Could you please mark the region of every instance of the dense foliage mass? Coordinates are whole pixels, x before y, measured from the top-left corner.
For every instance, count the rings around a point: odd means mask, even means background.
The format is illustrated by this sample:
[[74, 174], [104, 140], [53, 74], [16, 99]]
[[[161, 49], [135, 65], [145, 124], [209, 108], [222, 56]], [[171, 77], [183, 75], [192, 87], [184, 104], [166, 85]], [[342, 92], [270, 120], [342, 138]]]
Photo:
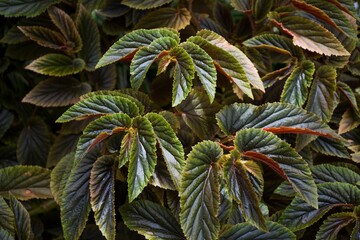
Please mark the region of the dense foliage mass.
[[78, 0], [0, 0], [1, 41], [0, 76], [0, 239], [176, 239], [180, 240], [221, 239], [360, 239], [360, 171], [357, 164], [360, 160], [360, 42], [358, 36], [360, 17], [359, 1], [349, 0]]

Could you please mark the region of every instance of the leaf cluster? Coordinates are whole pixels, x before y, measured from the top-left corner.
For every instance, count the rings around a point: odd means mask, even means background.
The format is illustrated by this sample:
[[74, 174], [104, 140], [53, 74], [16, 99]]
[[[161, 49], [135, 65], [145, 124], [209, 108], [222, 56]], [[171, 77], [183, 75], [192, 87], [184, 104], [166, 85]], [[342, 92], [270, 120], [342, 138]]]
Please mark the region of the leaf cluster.
[[180, 239], [360, 239], [360, 172], [358, 165], [360, 158], [360, 83], [360, 45], [358, 34], [360, 15], [359, 1], [350, 0], [231, 0], [227, 1], [189, 0], [80, 0], [76, 1], [42, 0], [0, 0], [0, 59], [0, 239]]

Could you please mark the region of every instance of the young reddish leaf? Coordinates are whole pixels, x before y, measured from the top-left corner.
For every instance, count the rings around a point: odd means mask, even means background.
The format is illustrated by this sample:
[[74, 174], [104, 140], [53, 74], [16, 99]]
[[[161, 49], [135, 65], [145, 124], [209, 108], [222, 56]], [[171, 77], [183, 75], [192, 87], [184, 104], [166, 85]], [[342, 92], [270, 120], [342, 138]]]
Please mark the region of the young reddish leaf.
[[89, 71], [95, 70], [95, 67], [101, 56], [100, 41], [100, 36], [99, 31], [96, 24], [92, 18], [91, 15], [85, 8], [81, 3], [79, 6], [78, 14], [76, 20], [76, 26], [79, 34], [82, 40], [83, 45], [79, 53], [79, 57], [83, 59], [86, 64], [85, 68]]
[[144, 10], [145, 9], [156, 8], [168, 3], [169, 3], [173, 0], [123, 0], [121, 3], [132, 8]]
[[56, 7], [52, 6], [53, 7], [48, 8], [48, 13], [52, 21], [55, 25], [60, 31], [68, 42], [67, 44], [73, 52], [77, 52], [81, 50], [82, 46], [82, 40], [73, 20], [72, 19], [67, 13], [60, 9]]
[[9, 193], [14, 195], [17, 198], [21, 200], [27, 200], [35, 198], [52, 198], [52, 195], [50, 191], [50, 175], [51, 171], [47, 169], [35, 166], [13, 166], [0, 169], [0, 196], [8, 197]]
[[147, 46], [155, 40], [159, 38], [165, 37], [169, 37], [175, 39], [178, 44], [180, 39], [177, 31], [169, 29], [163, 28], [158, 29], [148, 30], [143, 29], [135, 30], [127, 34], [122, 37], [110, 47], [107, 51], [99, 61], [96, 66], [96, 68], [102, 67], [117, 61], [120, 60], [131, 60], [137, 51], [142, 47]]
[[312, 81], [312, 77], [315, 71], [315, 66], [313, 62], [307, 60], [302, 62], [299, 66], [295, 68], [287, 80], [286, 80], [284, 88], [281, 95], [281, 102], [285, 102], [301, 107], [305, 102], [307, 98], [308, 94], [308, 89], [310, 86]]
[[341, 43], [333, 34], [323, 27], [315, 22], [303, 17], [299, 16], [288, 16], [278, 19], [271, 19], [275, 24], [282, 28], [285, 32], [293, 37], [293, 41], [294, 45], [295, 45], [308, 50], [311, 51], [328, 56], [334, 55], [337, 56], [346, 56], [351, 55], [344, 47]]
[[97, 224], [104, 237], [109, 240], [114, 240], [116, 231], [115, 210], [115, 191], [114, 187], [115, 183], [115, 177], [114, 158], [108, 155], [104, 155], [96, 160], [91, 171], [90, 178], [90, 187], [91, 207], [95, 214], [94, 216], [96, 224]]
[[180, 202], [181, 206], [180, 219], [181, 225], [187, 238], [192, 239], [218, 239], [220, 227], [218, 217], [219, 206], [220, 202], [219, 171], [217, 162], [223, 153], [221, 148], [217, 143], [209, 141], [203, 141], [194, 146], [188, 157], [182, 176], [180, 195]]
[[32, 103], [38, 106], [47, 107], [51, 107], [66, 106], [78, 102], [81, 95], [85, 94], [91, 91], [91, 86], [85, 82], [81, 82], [75, 78], [69, 77], [62, 78], [50, 78], [42, 81], [38, 84], [23, 98], [22, 102]]
[[154, 61], [162, 56], [167, 54], [169, 50], [173, 48], [178, 45], [177, 41], [172, 38], [168, 37], [162, 37], [153, 41], [149, 46], [141, 48], [134, 56], [131, 63], [130, 68], [130, 72], [131, 76], [130, 80], [132, 88], [138, 89], [141, 85], [146, 76], [147, 72]]
[[19, 28], [23, 34], [28, 37], [32, 40], [37, 42], [39, 45], [59, 50], [66, 50], [67, 48], [67, 44], [65, 38], [59, 33], [48, 28], [40, 26], [21, 26]]
[[31, 70], [38, 73], [51, 76], [59, 76], [57, 77], [64, 76], [74, 74], [79, 72], [83, 70], [85, 66], [85, 62], [82, 59], [78, 58], [73, 59], [65, 55], [61, 54], [46, 54], [35, 60], [25, 67], [26, 69]]
[[1, 0], [0, 3], [0, 14], [5, 16], [8, 17], [18, 17], [23, 16], [30, 17], [34, 17], [41, 14], [42, 13], [51, 5], [60, 2], [60, 0], [39, 0], [35, 1], [31, 0]]
[[147, 200], [134, 201], [134, 202], [130, 204], [126, 204], [120, 207], [120, 212], [122, 216], [127, 227], [143, 235], [148, 239], [161, 239], [184, 240], [185, 238], [182, 232], [181, 228], [173, 214], [167, 209], [160, 205]]
[[358, 187], [347, 183], [332, 182], [330, 183], [324, 183], [318, 185], [318, 202], [319, 204], [318, 209], [316, 209], [307, 204], [304, 200], [297, 196], [293, 199], [291, 203], [283, 212], [279, 220], [279, 222], [293, 231], [297, 231], [305, 228], [313, 224], [321, 218], [325, 214], [330, 210], [335, 207], [345, 206], [352, 207], [360, 204], [360, 191]]
[[136, 24], [134, 28], [137, 29], [141, 28], [150, 29], [154, 28], [165, 27], [172, 28], [176, 30], [180, 30], [183, 29], [190, 24], [191, 16], [190, 12], [185, 8], [160, 8], [149, 13], [140, 19], [140, 21]]
[[[265, 130], [251, 128], [249, 129], [240, 130], [236, 135], [234, 143], [236, 148], [240, 153], [242, 155], [254, 158], [255, 160], [260, 159], [270, 166], [274, 166], [273, 162], [276, 162], [285, 175], [287, 180], [291, 183], [294, 189], [301, 197], [303, 199], [312, 206], [317, 207], [317, 197], [316, 186], [309, 167], [307, 163], [302, 158], [290, 145], [272, 133], [264, 131]], [[268, 164], [268, 159], [272, 161]]]

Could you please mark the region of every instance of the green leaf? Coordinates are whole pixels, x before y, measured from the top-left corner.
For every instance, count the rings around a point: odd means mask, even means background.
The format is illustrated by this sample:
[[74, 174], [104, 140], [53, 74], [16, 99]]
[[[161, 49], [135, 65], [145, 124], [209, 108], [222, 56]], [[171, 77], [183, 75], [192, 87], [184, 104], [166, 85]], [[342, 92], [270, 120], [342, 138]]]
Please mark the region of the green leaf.
[[260, 203], [259, 199], [254, 190], [254, 188], [251, 182], [244, 166], [241, 160], [240, 154], [236, 151], [232, 151], [230, 156], [227, 160], [224, 165], [224, 175], [227, 182], [227, 186], [232, 196], [235, 200], [242, 207], [243, 213], [248, 222], [260, 229], [267, 231], [267, 229], [264, 216], [262, 214], [260, 207], [259, 208]]
[[[336, 71], [333, 67], [327, 66], [320, 66], [317, 71], [311, 88], [306, 107], [307, 111], [314, 113], [321, 118], [323, 122], [327, 123], [330, 119], [336, 106], [335, 101], [336, 79]], [[300, 150], [310, 142], [317, 137], [311, 136], [298, 136], [296, 144], [297, 149]]]
[[95, 214], [94, 216], [96, 224], [97, 224], [104, 237], [109, 240], [115, 240], [115, 224], [116, 226], [115, 217], [115, 192], [114, 188], [115, 182], [115, 175], [114, 158], [108, 155], [105, 155], [96, 160], [91, 171], [90, 180], [90, 187], [91, 207]]
[[181, 174], [185, 163], [184, 154], [184, 150], [182, 145], [175, 133], [168, 122], [166, 121], [164, 117], [159, 114], [153, 113], [149, 113], [145, 116], [150, 122], [151, 124], [160, 147], [168, 170], [170, 174], [171, 178], [177, 189], [181, 188], [180, 187]]
[[293, 105], [282, 103], [270, 103], [258, 106], [240, 103], [236, 103], [225, 107], [217, 113], [216, 117], [218, 124], [223, 132], [227, 134], [233, 134], [242, 129], [247, 128], [262, 128], [267, 131], [275, 133], [298, 133], [322, 135], [328, 137], [341, 138], [336, 133], [325, 124], [321, 120], [319, 117], [300, 108]]
[[35, 1], [31, 0], [1, 0], [0, 3], [0, 15], [3, 15], [7, 17], [20, 17], [18, 16], [34, 17], [42, 13], [51, 5], [60, 2], [60, 0], [39, 0]]
[[181, 47], [174, 47], [169, 53], [175, 63], [173, 74], [174, 77], [172, 93], [172, 106], [175, 106], [179, 104], [187, 97], [191, 90], [192, 84], [192, 79], [194, 78], [195, 70], [193, 61], [189, 54]]
[[201, 48], [197, 45], [191, 42], [186, 42], [179, 45], [185, 49], [192, 59], [194, 64], [196, 73], [200, 80], [208, 96], [211, 104], [214, 100], [216, 91], [216, 87], [217, 73], [212, 58]]
[[237, 132], [234, 143], [237, 150], [243, 155], [263, 162], [271, 167], [288, 181], [290, 182], [296, 192], [308, 203], [312, 206], [317, 207], [317, 197], [316, 186], [309, 167], [305, 160], [287, 143], [272, 133], [259, 129], [244, 129]]
[[273, 0], [255, 0], [257, 1], [253, 2], [253, 15], [257, 22], [259, 22], [265, 19], [267, 15], [268, 11], [269, 12], [273, 6]]
[[81, 82], [75, 78], [69, 77], [63, 78], [50, 78], [42, 81], [38, 84], [23, 98], [22, 102], [31, 103], [38, 106], [47, 107], [51, 107], [66, 106], [78, 102], [81, 95], [85, 94], [91, 91], [91, 86], [85, 82]]
[[345, 158], [349, 159], [351, 158], [348, 151], [343, 142], [337, 139], [322, 137], [320, 136], [310, 144], [311, 148], [315, 151], [325, 155], [336, 156], [341, 158]]
[[14, 118], [14, 114], [13, 114], [7, 110], [2, 108], [0, 108], [0, 138], [3, 137], [3, 136], [10, 127], [13, 122]]
[[284, 36], [273, 34], [260, 34], [262, 35], [255, 36], [243, 42], [244, 45], [248, 47], [252, 47], [260, 49], [264, 49], [276, 52], [277, 53], [289, 55], [293, 57], [296, 57], [303, 58], [303, 53], [301, 49], [293, 44], [291, 39], [288, 38]]
[[30, 119], [27, 124], [23, 129], [20, 134], [17, 144], [17, 156], [19, 163], [24, 164], [46, 166], [47, 158], [50, 146], [50, 133], [46, 124], [40, 119]]
[[[3, 234], [7, 234], [10, 238], [10, 236], [14, 237], [15, 235], [15, 218], [14, 214], [12, 210], [8, 205], [4, 199], [4, 198], [0, 196], [0, 238], [1, 236], [1, 230], [5, 231], [7, 232]], [[6, 239], [8, 238], [3, 238]], [[0, 176], [1, 178], [1, 174]]]
[[75, 162], [77, 162], [85, 156], [91, 149], [104, 140], [109, 137], [113, 135], [124, 131], [131, 126], [131, 119], [128, 115], [121, 113], [116, 113], [118, 114], [113, 114], [101, 117], [93, 121], [84, 129], [83, 133], [80, 137], [77, 146], [75, 156]]
[[156, 8], [168, 3], [172, 2], [172, 0], [123, 0], [121, 3], [132, 8], [139, 9], [143, 10], [144, 9]]
[[185, 168], [182, 175], [180, 194], [181, 211], [180, 216], [181, 225], [187, 238], [192, 239], [217, 239], [220, 227], [219, 224], [218, 215], [220, 200], [220, 193], [218, 175], [218, 168], [217, 161], [222, 156], [223, 152], [218, 144], [210, 141], [203, 141], [193, 147], [192, 151], [189, 153]]
[[344, 34], [351, 38], [356, 39], [357, 39], [357, 33], [355, 29], [352, 26], [351, 22], [343, 11], [331, 3], [327, 1], [322, 0], [318, 1], [310, 0], [306, 0], [306, 2], [320, 9], [331, 18], [331, 20], [335, 23], [337, 28], [341, 30]]
[[62, 123], [67, 122], [74, 120], [79, 120], [87, 118], [93, 116], [106, 115], [116, 113], [123, 113], [127, 114], [132, 117], [139, 115], [139, 110], [136, 104], [130, 100], [126, 98], [118, 96], [97, 95], [89, 97], [82, 100], [68, 109], [63, 115], [58, 118], [56, 122]]
[[83, 45], [79, 53], [79, 57], [83, 59], [86, 64], [85, 69], [89, 71], [95, 70], [95, 67], [101, 56], [100, 41], [100, 36], [99, 31], [96, 24], [92, 18], [90, 13], [83, 7], [80, 3], [78, 13], [76, 20], [76, 26], [80, 36], [82, 40]]
[[23, 43], [27, 41], [28, 41], [28, 37], [27, 37], [22, 33], [18, 27], [18, 26], [15, 25], [5, 32], [4, 33], [3, 37], [0, 40], [1, 43], [12, 44], [16, 44]]
[[203, 38], [212, 44], [224, 50], [229, 53], [239, 62], [243, 69], [246, 75], [246, 77], [249, 82], [255, 89], [258, 89], [265, 93], [265, 90], [263, 84], [261, 80], [258, 72], [254, 65], [246, 55], [238, 48], [230, 44], [226, 39], [219, 35], [211, 31], [207, 30], [202, 30], [198, 32], [197, 31], [197, 36], [199, 36]]
[[0, 195], [7, 197], [9, 193], [13, 194], [17, 198], [21, 200], [26, 200], [36, 198], [52, 198], [52, 195], [50, 191], [50, 170], [43, 168], [35, 166], [22, 166], [13, 166], [0, 169]]
[[130, 81], [132, 88], [138, 89], [141, 85], [146, 76], [147, 72], [154, 61], [169, 50], [173, 48], [178, 44], [177, 41], [172, 38], [168, 37], [162, 37], [153, 41], [149, 46], [141, 48], [134, 56], [131, 63], [130, 68], [130, 72], [131, 76]]
[[[134, 103], [135, 103], [139, 110], [139, 114], [141, 115], [144, 114], [145, 108], [144, 104], [145, 105], [148, 106], [153, 103], [152, 102], [148, 96], [144, 94], [145, 95], [140, 94], [138, 95], [145, 98], [143, 99], [137, 99], [138, 96], [135, 93], [134, 96], [132, 96], [125, 91], [126, 90], [128, 89], [122, 89], [122, 92], [121, 90], [117, 91], [107, 91], [109, 90], [93, 91], [88, 93], [82, 96], [81, 95], [81, 100], [83, 100], [90, 97], [103, 95], [110, 96], [117, 96], [129, 99], [130, 100]], [[101, 69], [107, 69], [105, 68], [107, 67], [103, 68]], [[145, 102], [148, 101], [150, 102]]]
[[290, 103], [299, 107], [302, 107], [306, 100], [308, 95], [308, 89], [310, 86], [312, 81], [312, 77], [315, 71], [315, 66], [313, 62], [307, 60], [302, 62], [299, 66], [295, 68], [287, 80], [286, 80], [284, 88], [281, 95], [281, 102], [285, 102]]
[[334, 55], [337, 56], [346, 56], [351, 55], [344, 47], [341, 43], [333, 34], [323, 27], [315, 22], [309, 19], [299, 16], [287, 16], [279, 19], [272, 18], [271, 20], [288, 34], [292, 36], [294, 45], [295, 45], [307, 50], [328, 56]]
[[235, 10], [239, 11], [244, 12], [248, 11], [252, 9], [252, 4], [250, 0], [231, 0], [231, 4], [234, 8]]
[[306, 110], [314, 113], [320, 117], [324, 122], [328, 122], [331, 118], [333, 112], [335, 108], [335, 100], [336, 80], [337, 74], [335, 69], [329, 66], [322, 66], [317, 69], [313, 83], [311, 88], [309, 97], [308, 102], [306, 106]]
[[194, 89], [184, 101], [176, 107], [177, 111], [180, 112], [182, 117], [184, 121], [197, 136], [201, 139], [207, 139], [214, 135], [216, 129], [216, 125], [214, 116], [218, 109], [218, 104], [210, 104], [209, 100], [205, 93], [201, 91]]
[[355, 185], [359, 182], [360, 182], [360, 175], [346, 167], [336, 166], [329, 164], [321, 164], [319, 165], [313, 166], [311, 169], [314, 179], [317, 184], [329, 182], [338, 182], [347, 183]]
[[9, 232], [4, 229], [0, 227], [0, 238], [6, 240], [4, 239], [9, 240], [13, 240], [15, 239]]
[[[120, 92], [129, 96], [130, 96], [138, 101], [143, 105], [145, 113], [153, 111], [159, 111], [161, 110], [157, 104], [152, 101], [148, 95], [142, 92], [133, 89], [127, 88], [129, 89], [121, 89]], [[140, 106], [139, 109], [141, 110]]]
[[83, 158], [75, 165], [73, 167], [69, 176], [61, 197], [60, 205], [61, 221], [65, 239], [79, 239], [80, 236], [86, 225], [86, 222], [91, 209], [90, 204], [90, 191], [89, 189], [90, 173], [94, 163], [99, 156], [100, 156], [100, 152], [95, 148]]
[[341, 82], [337, 82], [337, 88], [341, 94], [343, 94], [349, 101], [355, 110], [359, 112], [360, 111], [359, 109], [355, 95], [351, 87], [346, 84], [347, 83]]
[[166, 164], [163, 158], [162, 158], [158, 156], [157, 160], [157, 164], [154, 172], [150, 179], [149, 183], [154, 186], [157, 187], [168, 190], [172, 190], [176, 191], [177, 189], [175, 186]]
[[134, 28], [137, 29], [141, 28], [150, 29], [154, 28], [165, 27], [172, 28], [176, 30], [180, 30], [183, 29], [190, 24], [191, 15], [189, 11], [185, 8], [160, 8], [149, 13], [140, 19], [140, 21], [136, 24]]
[[320, 227], [319, 230], [316, 235], [316, 240], [334, 240], [338, 239], [337, 236], [340, 230], [352, 222], [356, 219], [353, 213], [351, 212], [339, 212], [341, 213], [336, 213], [329, 216], [323, 223]]
[[215, 66], [219, 72], [223, 75], [231, 82], [235, 84], [248, 96], [251, 98], [253, 98], [249, 81], [243, 67], [239, 62], [239, 60], [235, 58], [232, 54], [227, 51], [229, 49], [223, 49], [210, 43], [210, 42], [199, 36], [193, 36], [195, 37], [190, 37], [187, 41], [191, 42], [197, 45], [207, 52], [210, 55], [214, 62]]
[[48, 168], [54, 167], [64, 156], [71, 152], [75, 152], [78, 140], [79, 140], [80, 134], [62, 134], [62, 133], [57, 136], [56, 137], [53, 144], [50, 149], [46, 166]]
[[82, 46], [82, 40], [73, 20], [72, 19], [67, 13], [60, 9], [56, 7], [53, 6], [48, 9], [48, 13], [52, 21], [55, 25], [60, 31], [68, 42], [67, 45], [68, 45], [72, 48], [70, 48], [73, 52], [77, 52], [81, 50]]
[[156, 139], [154, 131], [150, 122], [147, 118], [143, 117], [137, 117], [133, 119], [131, 132], [134, 139], [135, 140], [131, 143], [131, 147], [129, 157], [128, 184], [128, 188], [129, 202], [132, 202], [142, 191], [149, 181], [151, 176], [154, 172], [156, 163]]
[[296, 196], [291, 203], [283, 212], [279, 220], [279, 222], [293, 231], [297, 231], [305, 228], [311, 225], [317, 221], [326, 213], [331, 209], [337, 206], [355, 206], [360, 204], [360, 191], [358, 187], [347, 183], [332, 183], [324, 183], [318, 185], [318, 204], [319, 202], [318, 209], [315, 209], [309, 205], [303, 200], [300, 197]]
[[30, 216], [27, 210], [26, 209], [14, 196], [10, 195], [10, 206], [14, 214], [15, 220], [15, 224], [16, 234], [19, 240], [28, 240], [32, 239], [31, 223]]
[[242, 223], [234, 225], [227, 229], [222, 232], [220, 236], [220, 240], [239, 240], [237, 239], [246, 240], [251, 240], [255, 239], [259, 240], [280, 239], [285, 239], [289, 240], [291, 239], [295, 240], [296, 238], [295, 234], [288, 229], [282, 225], [276, 222], [266, 221], [266, 225], [269, 231], [267, 232], [260, 230], [253, 226], [249, 223]]
[[103, 56], [99, 61], [95, 67], [98, 68], [112, 63], [116, 61], [121, 60], [131, 59], [138, 50], [142, 47], [147, 46], [155, 40], [159, 38], [165, 37], [169, 37], [175, 39], [179, 44], [180, 40], [177, 31], [169, 29], [163, 28], [158, 29], [148, 30], [143, 29], [135, 30], [127, 34], [122, 37], [110, 47], [110, 48]]
[[39, 26], [21, 26], [19, 28], [23, 34], [38, 44], [42, 46], [51, 48], [59, 50], [64, 50], [68, 47], [66, 41], [63, 36], [59, 33], [48, 28]]
[[127, 204], [120, 207], [120, 212], [125, 222], [126, 226], [142, 235], [146, 236], [146, 239], [153, 240], [157, 239], [161, 240], [166, 239], [181, 240], [185, 239], [180, 226], [177, 221], [169, 210], [165, 208], [160, 205], [147, 200], [138, 200], [140, 201], [135, 201], [130, 204]]
[[[99, 69], [97, 69], [90, 74], [89, 79], [95, 86], [94, 88], [98, 90], [113, 90], [116, 86], [118, 80], [117, 67], [113, 64], [114, 65], [109, 65]], [[118, 79], [122, 79], [120, 75]]]
[[55, 201], [60, 205], [62, 200], [63, 193], [68, 179], [70, 175], [72, 168], [74, 164], [74, 153], [70, 152], [61, 159], [52, 171], [51, 174], [50, 188]]
[[339, 134], [347, 133], [348, 132], [356, 128], [360, 125], [360, 118], [359, 113], [355, 112], [357, 110], [351, 109], [353, 108], [348, 108], [343, 114], [339, 123], [339, 131], [338, 129]]
[[52, 53], [44, 55], [30, 63], [30, 64], [26, 66], [26, 69], [42, 74], [52, 76], [64, 76], [74, 74], [79, 72], [83, 70], [85, 66], [84, 60], [77, 58], [73, 59], [63, 54], [58, 54]]

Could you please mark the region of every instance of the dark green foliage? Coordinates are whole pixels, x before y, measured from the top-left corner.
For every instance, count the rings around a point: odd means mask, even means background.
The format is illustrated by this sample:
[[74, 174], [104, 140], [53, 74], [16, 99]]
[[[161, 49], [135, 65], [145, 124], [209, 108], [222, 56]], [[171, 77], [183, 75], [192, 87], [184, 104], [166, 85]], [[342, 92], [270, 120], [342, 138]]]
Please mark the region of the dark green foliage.
[[360, 13], [359, 0], [297, 0], [285, 1], [263, 0], [77, 0], [0, 0], [0, 149], [0, 239], [110, 239], [177, 239], [181, 240], [256, 239], [360, 239], [360, 132], [358, 128], [360, 124], [360, 44], [358, 36]]

